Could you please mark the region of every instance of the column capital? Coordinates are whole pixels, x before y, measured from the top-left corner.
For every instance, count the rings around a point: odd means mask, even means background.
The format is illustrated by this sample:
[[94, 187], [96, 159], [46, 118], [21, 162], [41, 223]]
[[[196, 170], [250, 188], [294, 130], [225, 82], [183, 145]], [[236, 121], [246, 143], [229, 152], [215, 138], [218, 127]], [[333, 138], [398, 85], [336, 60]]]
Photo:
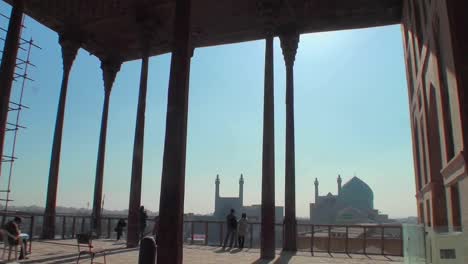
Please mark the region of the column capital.
[[19, 10], [23, 11], [24, 7], [24, 1], [22, 0], [15, 0], [12, 2], [12, 6], [19, 9]]
[[108, 57], [104, 59], [101, 59], [101, 68], [103, 72], [103, 78], [105, 91], [106, 93], [110, 93], [115, 80], [116, 76], [120, 69], [121, 68], [122, 60], [118, 58], [114, 57]]
[[142, 57], [145, 56], [145, 52], [147, 53], [151, 45], [151, 44], [155, 37], [154, 33], [158, 27], [161, 23], [159, 18], [149, 13], [150, 8], [145, 1], [141, 1], [136, 3], [135, 18], [136, 22], [139, 26], [139, 30], [141, 46], [142, 50]]
[[195, 49], [196, 48], [192, 46], [194, 45], [192, 45], [189, 50], [189, 54], [190, 58], [192, 58], [194, 54]]
[[[190, 45], [188, 49], [188, 56], [190, 60], [193, 57], [195, 49], [194, 44], [193, 46], [191, 42]], [[172, 47], [172, 52], [174, 52], [173, 48], [174, 44], [173, 43], [169, 45]]]
[[203, 37], [202, 32], [199, 28], [193, 28], [191, 29], [190, 38], [190, 47], [189, 54], [190, 58], [192, 58], [194, 54], [196, 44], [194, 43], [200, 43]]
[[151, 24], [152, 23], [147, 20], [143, 20], [145, 21], [141, 21], [140, 26], [140, 34], [141, 48], [144, 50], [148, 50], [150, 47], [154, 37], [155, 26]]
[[277, 9], [279, 5], [277, 0], [257, 0], [257, 12], [262, 19], [263, 19], [264, 25], [265, 34], [268, 36], [273, 36], [275, 32], [276, 28], [276, 25], [275, 20], [276, 22]]
[[149, 57], [149, 55], [153, 39], [153, 28], [146, 25], [142, 25], [140, 33], [140, 40], [141, 56], [142, 58], [147, 57]]
[[280, 39], [282, 51], [284, 58], [286, 66], [289, 67], [293, 66], [294, 64], [295, 59], [297, 51], [300, 35], [295, 31], [289, 31], [291, 32], [284, 33], [280, 35]]
[[80, 47], [80, 41], [77, 40], [73, 38], [71, 38], [64, 34], [60, 34], [59, 37], [59, 43], [61, 47], [62, 51], [63, 66], [64, 72], [68, 73], [71, 69], [73, 63], [76, 57], [78, 51]]

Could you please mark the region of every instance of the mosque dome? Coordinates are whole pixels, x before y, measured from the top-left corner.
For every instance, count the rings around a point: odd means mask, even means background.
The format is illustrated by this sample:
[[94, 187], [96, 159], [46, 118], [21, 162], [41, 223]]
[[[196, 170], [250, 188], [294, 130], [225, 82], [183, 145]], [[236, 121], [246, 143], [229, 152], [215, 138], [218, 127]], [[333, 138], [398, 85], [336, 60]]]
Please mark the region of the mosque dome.
[[374, 208], [373, 203], [374, 196], [372, 190], [365, 182], [358, 178], [359, 177], [354, 176], [353, 178], [343, 185], [339, 196], [339, 200], [343, 203], [349, 206], [363, 210], [371, 210]]

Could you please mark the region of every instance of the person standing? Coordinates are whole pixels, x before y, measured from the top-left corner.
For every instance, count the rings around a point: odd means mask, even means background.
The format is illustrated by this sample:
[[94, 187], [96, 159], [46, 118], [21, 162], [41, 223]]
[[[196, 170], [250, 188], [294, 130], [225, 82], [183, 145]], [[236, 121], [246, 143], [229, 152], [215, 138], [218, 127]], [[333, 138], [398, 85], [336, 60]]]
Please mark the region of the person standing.
[[117, 240], [120, 240], [121, 237], [123, 232], [124, 227], [126, 227], [126, 223], [124, 219], [120, 218], [118, 222], [116, 228], [115, 226], [115, 230], [117, 233]]
[[225, 249], [228, 240], [230, 237], [230, 241], [229, 248], [232, 248], [235, 238], [237, 229], [237, 220], [235, 214], [234, 215], [235, 211], [234, 209], [230, 209], [230, 215], [229, 213], [226, 217], [227, 232], [226, 236], [224, 240], [223, 247], [221, 248]]
[[242, 213], [242, 216], [238, 223], [238, 245], [239, 249], [243, 249], [245, 240], [245, 237], [248, 231], [248, 227], [249, 225], [248, 221], [246, 217], [246, 213]]
[[13, 220], [9, 221], [5, 224], [4, 229], [9, 233], [8, 237], [8, 241], [10, 245], [20, 245], [20, 254], [19, 259], [21, 260], [25, 258], [25, 254], [26, 254], [25, 250], [26, 246], [26, 241], [23, 240], [20, 235], [21, 235], [21, 230], [20, 232], [19, 226], [23, 220], [19, 217], [15, 216]]
[[143, 205], [142, 207], [141, 205], [140, 210], [139, 220], [140, 222], [140, 240], [144, 238], [143, 237], [145, 233], [146, 228], [146, 224], [147, 218], [148, 218], [147, 213]]

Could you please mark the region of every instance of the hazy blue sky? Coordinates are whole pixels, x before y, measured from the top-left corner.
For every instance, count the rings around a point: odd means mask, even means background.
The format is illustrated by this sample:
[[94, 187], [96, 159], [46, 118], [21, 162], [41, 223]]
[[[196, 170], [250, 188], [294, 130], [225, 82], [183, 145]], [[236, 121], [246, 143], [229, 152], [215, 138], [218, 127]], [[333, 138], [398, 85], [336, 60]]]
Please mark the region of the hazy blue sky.
[[[336, 193], [336, 176], [341, 173], [344, 183], [355, 174], [368, 183], [374, 191], [375, 207], [393, 217], [416, 215], [414, 192], [414, 179], [408, 106], [400, 25], [377, 28], [301, 35], [295, 66], [296, 181], [297, 212], [299, 216], [309, 216], [309, 203], [313, 202], [314, 192], [313, 182], [316, 177], [320, 180], [320, 194]], [[208, 213], [214, 211], [214, 184], [216, 173], [221, 175], [221, 196], [237, 196], [239, 175], [243, 172], [245, 179], [244, 204], [260, 204], [264, 52], [264, 40], [230, 45], [196, 49], [192, 62], [190, 85], [185, 212]], [[20, 159], [16, 162], [12, 187], [13, 205], [44, 205], [52, 142], [62, 71], [62, 63], [57, 34], [27, 18], [25, 36], [32, 36], [43, 50], [34, 50], [32, 60], [38, 67], [30, 72], [35, 81], [27, 86], [25, 101], [32, 109], [23, 112], [22, 121], [28, 128], [20, 133], [17, 149]], [[58, 205], [85, 207], [88, 201], [92, 204], [96, 162], [104, 90], [99, 60], [80, 49], [71, 73], [64, 128], [59, 184]], [[132, 155], [141, 60], [124, 63], [119, 73], [111, 95], [104, 181], [105, 208], [122, 209], [128, 206]], [[147, 104], [142, 202], [147, 208], [156, 211], [159, 205], [159, 196], [169, 74], [170, 54], [151, 58]], [[276, 182], [276, 204], [284, 204], [285, 68], [278, 37], [274, 40], [275, 90]], [[6, 166], [2, 166], [1, 189], [6, 189]], [[9, 15], [9, 7], [1, 1], [0, 12]], [[6, 20], [0, 17], [0, 25], [6, 25]]]

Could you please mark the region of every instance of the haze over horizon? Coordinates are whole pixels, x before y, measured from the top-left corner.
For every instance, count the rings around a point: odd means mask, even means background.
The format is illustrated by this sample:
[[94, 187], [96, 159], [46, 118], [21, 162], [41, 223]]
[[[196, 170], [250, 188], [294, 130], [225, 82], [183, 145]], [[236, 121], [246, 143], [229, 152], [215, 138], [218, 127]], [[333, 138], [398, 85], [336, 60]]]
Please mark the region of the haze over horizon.
[[[355, 175], [365, 181], [373, 190], [375, 208], [393, 218], [398, 218], [416, 215], [415, 188], [406, 80], [400, 26], [394, 26], [301, 35], [295, 66], [296, 196], [297, 216], [309, 217], [309, 205], [314, 199], [314, 179], [319, 178], [320, 194], [337, 193], [336, 178], [340, 173], [344, 184]], [[190, 81], [186, 177], [185, 211], [203, 214], [213, 213], [214, 208], [215, 178], [218, 173], [221, 179], [220, 196], [237, 196], [239, 175], [244, 174], [244, 205], [260, 204], [261, 184], [264, 40], [196, 49], [192, 61]], [[20, 132], [17, 147], [18, 159], [15, 163], [12, 190], [12, 206], [33, 205], [44, 207], [52, 143], [62, 72], [62, 60], [57, 34], [28, 18], [26, 24], [25, 34], [32, 37], [43, 49], [33, 51], [32, 62], [38, 67], [30, 72], [35, 83], [29, 83], [25, 95], [26, 104], [32, 109], [23, 111], [22, 122], [28, 129]], [[57, 205], [86, 208], [88, 202], [92, 205], [97, 152], [104, 91], [99, 60], [80, 49], [71, 73], [65, 117]], [[105, 208], [113, 210], [127, 208], [128, 204], [134, 132], [141, 60], [124, 63], [118, 75], [111, 94], [104, 180]], [[162, 158], [164, 141], [170, 54], [150, 58], [146, 120], [142, 204], [152, 211], [158, 211]], [[285, 69], [279, 39], [274, 40], [275, 91], [276, 203], [284, 206]], [[2, 166], [0, 189], [5, 189], [7, 181], [6, 166]], [[10, 6], [2, 2], [0, 8], [1, 14], [9, 14]], [[4, 149], [8, 152], [11, 146], [8, 138]]]

